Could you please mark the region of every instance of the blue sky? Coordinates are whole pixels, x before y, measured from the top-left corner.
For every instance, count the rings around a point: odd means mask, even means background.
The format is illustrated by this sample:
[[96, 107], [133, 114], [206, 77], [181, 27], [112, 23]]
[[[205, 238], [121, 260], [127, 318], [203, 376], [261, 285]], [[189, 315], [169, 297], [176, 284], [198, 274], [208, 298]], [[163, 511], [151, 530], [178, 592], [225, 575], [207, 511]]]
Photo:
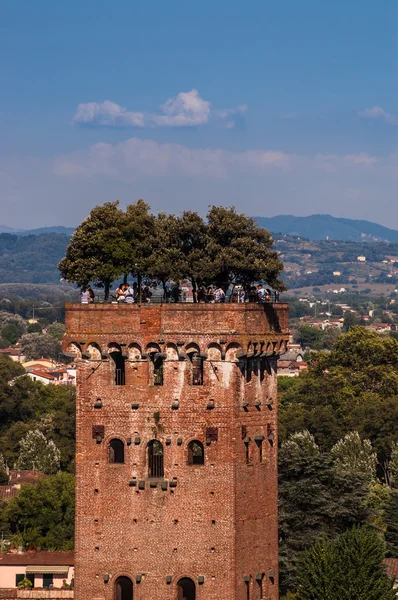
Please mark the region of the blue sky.
[[119, 198], [123, 205], [143, 196], [155, 209], [176, 212], [192, 208], [205, 214], [208, 204], [234, 205], [251, 215], [330, 213], [339, 216], [370, 219], [398, 229], [397, 181], [398, 177], [398, 104], [397, 100], [398, 10], [397, 0], [360, 0], [325, 2], [311, 0], [191, 1], [137, 0], [71, 0], [67, 2], [0, 0], [0, 223], [16, 227], [78, 224], [95, 204]]

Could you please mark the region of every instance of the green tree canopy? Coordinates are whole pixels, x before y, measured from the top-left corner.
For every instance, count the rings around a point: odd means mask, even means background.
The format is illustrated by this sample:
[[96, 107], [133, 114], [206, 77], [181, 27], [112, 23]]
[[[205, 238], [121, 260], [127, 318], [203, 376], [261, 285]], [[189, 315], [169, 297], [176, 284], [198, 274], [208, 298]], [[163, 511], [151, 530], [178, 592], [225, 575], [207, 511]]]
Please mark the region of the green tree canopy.
[[66, 255], [57, 266], [66, 280], [75, 282], [81, 285], [86, 285], [91, 281], [105, 288], [105, 297], [108, 298], [111, 285], [113, 281], [128, 273], [131, 266], [130, 258], [131, 254], [129, 240], [125, 234], [126, 222], [126, 214], [119, 209], [119, 202], [107, 202], [101, 206], [96, 206], [89, 215], [76, 229], [67, 248]]
[[300, 432], [282, 444], [279, 455], [279, 525], [280, 549], [281, 592], [286, 593], [295, 589], [298, 563], [301, 553], [317, 540], [322, 534], [332, 536], [342, 532], [352, 525], [365, 522], [371, 513], [364, 503], [368, 493], [368, 481], [359, 474], [355, 473], [348, 478], [334, 467], [333, 460], [328, 454], [320, 452], [311, 435], [307, 432]]
[[351, 431], [358, 431], [362, 439], [369, 439], [382, 462], [388, 459], [392, 442], [398, 440], [398, 404], [396, 399], [398, 395], [398, 341], [391, 338], [382, 338], [375, 333], [362, 327], [353, 327], [347, 334], [341, 335], [329, 353], [315, 353], [311, 358], [308, 370], [299, 376], [284, 394], [280, 406], [280, 435], [282, 440], [293, 432], [308, 429], [322, 449], [329, 449], [341, 438]]
[[32, 333], [23, 335], [21, 339], [21, 352], [25, 355], [27, 360], [33, 360], [43, 358], [48, 358], [58, 360], [62, 359], [62, 348], [60, 342], [52, 336], [48, 334]]
[[72, 550], [74, 535], [74, 505], [75, 499], [74, 478], [71, 474], [59, 472], [55, 475], [41, 478], [33, 485], [27, 484], [23, 485], [17, 497], [11, 500], [5, 512], [12, 531], [19, 542], [29, 548], [35, 548], [40, 547], [44, 550]]
[[284, 266], [273, 249], [273, 241], [269, 232], [257, 225], [253, 219], [236, 212], [234, 208], [210, 207], [206, 222], [195, 212], [185, 211], [181, 217], [160, 213], [156, 218], [150, 211], [150, 207], [141, 199], [134, 204], [128, 205], [125, 212], [120, 209], [117, 202], [109, 202], [95, 208], [76, 230], [67, 249], [66, 256], [58, 265], [64, 278], [82, 285], [93, 281], [105, 288], [105, 299], [109, 294], [111, 282], [129, 274], [137, 278], [139, 286], [144, 276], [164, 283], [168, 280], [190, 279], [194, 289], [203, 284], [227, 285], [232, 284], [248, 284], [263, 280], [279, 291], [285, 289], [279, 276]]
[[379, 533], [366, 527], [355, 527], [332, 540], [323, 539], [317, 542], [304, 556], [300, 565], [298, 578], [299, 582], [298, 600], [394, 600], [396, 596], [393, 587], [393, 581], [387, 576], [383, 562], [385, 551], [384, 541]]

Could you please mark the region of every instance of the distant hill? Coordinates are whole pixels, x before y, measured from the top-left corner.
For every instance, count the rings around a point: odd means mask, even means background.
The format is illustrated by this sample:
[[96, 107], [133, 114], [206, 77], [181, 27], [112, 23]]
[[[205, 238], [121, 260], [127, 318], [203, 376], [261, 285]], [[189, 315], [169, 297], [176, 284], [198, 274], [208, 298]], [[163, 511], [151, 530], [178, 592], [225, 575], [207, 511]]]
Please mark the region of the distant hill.
[[23, 283], [46, 284], [59, 284], [61, 276], [57, 268], [58, 262], [64, 257], [69, 237], [62, 233], [51, 233], [32, 235], [24, 234], [0, 233], [0, 283]]
[[20, 236], [34, 235], [38, 235], [51, 233], [55, 233], [64, 234], [69, 236], [73, 233], [75, 228], [71, 227], [57, 226], [52, 226], [33, 229], [28, 230], [22, 229], [16, 229], [9, 227], [5, 225], [0, 225], [0, 233], [8, 233]]
[[341, 218], [334, 217], [330, 215], [315, 214], [305, 217], [298, 217], [290, 215], [281, 215], [273, 217], [255, 217], [256, 221], [262, 226], [273, 232], [275, 232], [305, 237], [311, 240], [323, 240], [328, 239], [332, 240], [351, 241], [359, 242], [364, 241], [379, 241], [398, 242], [398, 231], [390, 229], [381, 225], [367, 221]]

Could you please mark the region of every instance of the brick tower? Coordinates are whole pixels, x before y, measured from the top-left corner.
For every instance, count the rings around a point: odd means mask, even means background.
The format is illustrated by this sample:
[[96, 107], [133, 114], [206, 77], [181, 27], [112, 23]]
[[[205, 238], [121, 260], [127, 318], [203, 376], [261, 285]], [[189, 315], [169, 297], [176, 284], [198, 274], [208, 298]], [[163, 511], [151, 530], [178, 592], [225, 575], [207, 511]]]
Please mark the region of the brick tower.
[[277, 403], [276, 358], [285, 349], [288, 337], [288, 308], [286, 304], [261, 304], [67, 305], [64, 350], [78, 357], [77, 397], [76, 600], [278, 600], [277, 477]]

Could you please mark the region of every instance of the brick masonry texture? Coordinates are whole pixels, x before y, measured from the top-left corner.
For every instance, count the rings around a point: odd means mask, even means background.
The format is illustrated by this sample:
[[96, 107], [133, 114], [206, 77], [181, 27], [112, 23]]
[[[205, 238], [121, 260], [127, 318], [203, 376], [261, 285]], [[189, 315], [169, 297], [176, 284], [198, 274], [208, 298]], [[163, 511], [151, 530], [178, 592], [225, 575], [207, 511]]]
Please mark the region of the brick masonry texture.
[[[288, 337], [288, 306], [281, 304], [248, 304], [92, 305], [67, 305], [63, 348], [78, 357], [76, 474], [77, 478], [75, 585], [75, 600], [114, 600], [117, 578], [123, 576], [132, 579], [134, 600], [178, 600], [178, 580], [190, 577], [196, 585], [196, 600], [253, 600], [278, 598], [277, 466], [277, 402], [276, 357], [285, 350]], [[148, 478], [148, 442], [156, 438], [164, 445], [164, 478]], [[108, 459], [109, 443], [114, 438], [122, 440], [125, 447], [124, 464], [111, 464]], [[188, 445], [194, 439], [204, 445], [204, 465], [188, 465]], [[203, 385], [193, 385], [193, 352], [203, 360]], [[153, 356], [163, 359], [163, 385], [155, 385]], [[116, 385], [116, 369], [125, 364], [125, 385]]]

